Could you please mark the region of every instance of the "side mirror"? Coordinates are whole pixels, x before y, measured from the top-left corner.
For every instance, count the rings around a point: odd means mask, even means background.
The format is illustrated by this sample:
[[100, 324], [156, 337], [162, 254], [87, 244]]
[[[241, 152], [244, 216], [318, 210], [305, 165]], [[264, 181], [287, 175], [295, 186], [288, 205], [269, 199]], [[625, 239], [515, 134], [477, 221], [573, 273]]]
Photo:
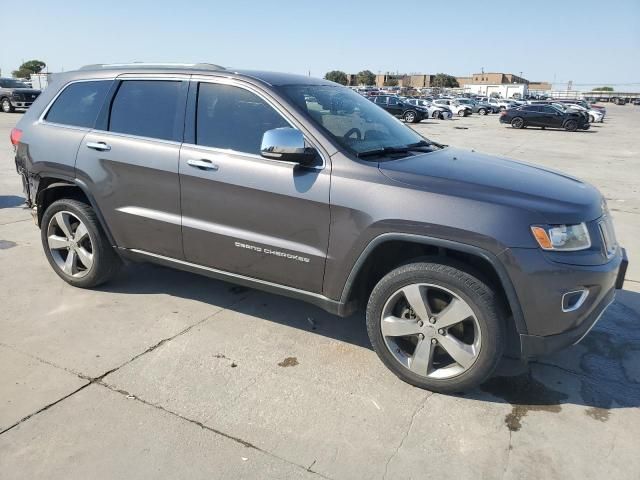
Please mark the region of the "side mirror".
[[263, 133], [261, 147], [261, 155], [266, 158], [288, 162], [295, 163], [306, 166], [313, 164], [317, 157], [317, 151], [313, 148], [309, 147], [305, 147], [304, 137], [301, 131], [294, 128], [285, 127], [269, 130]]

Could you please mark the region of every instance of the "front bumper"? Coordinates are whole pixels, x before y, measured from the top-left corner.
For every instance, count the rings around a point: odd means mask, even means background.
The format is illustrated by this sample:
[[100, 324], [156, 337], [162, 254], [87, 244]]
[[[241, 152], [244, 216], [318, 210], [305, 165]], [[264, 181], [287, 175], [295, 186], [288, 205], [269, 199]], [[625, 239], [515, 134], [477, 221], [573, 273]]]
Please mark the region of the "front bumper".
[[33, 101], [22, 101], [10, 100], [11, 105], [15, 108], [28, 108], [32, 105]]
[[[520, 356], [526, 360], [551, 353], [578, 342], [590, 331], [609, 305], [613, 302], [616, 290], [623, 287], [628, 261], [625, 250], [619, 247], [616, 255], [604, 265], [574, 265], [562, 264], [552, 261], [541, 251], [534, 249], [511, 249], [500, 254], [514, 284], [523, 313], [526, 326], [526, 332], [518, 332], [520, 343]], [[587, 294], [577, 308], [564, 308], [564, 296], [583, 289]]]

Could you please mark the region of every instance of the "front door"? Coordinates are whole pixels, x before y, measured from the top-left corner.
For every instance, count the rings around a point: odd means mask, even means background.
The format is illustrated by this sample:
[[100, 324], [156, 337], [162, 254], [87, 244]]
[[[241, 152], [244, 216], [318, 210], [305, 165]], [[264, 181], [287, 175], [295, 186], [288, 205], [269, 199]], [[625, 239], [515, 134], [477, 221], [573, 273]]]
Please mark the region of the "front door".
[[277, 109], [265, 93], [240, 83], [194, 82], [191, 86], [187, 119], [187, 131], [191, 130], [193, 138], [187, 139], [181, 149], [179, 169], [180, 174], [183, 242], [186, 261], [220, 270], [313, 292], [321, 292], [329, 233], [329, 205], [330, 167], [320, 159], [317, 167], [302, 167], [290, 163], [270, 160], [260, 156], [260, 146], [263, 133], [270, 129], [293, 126], [287, 113]]

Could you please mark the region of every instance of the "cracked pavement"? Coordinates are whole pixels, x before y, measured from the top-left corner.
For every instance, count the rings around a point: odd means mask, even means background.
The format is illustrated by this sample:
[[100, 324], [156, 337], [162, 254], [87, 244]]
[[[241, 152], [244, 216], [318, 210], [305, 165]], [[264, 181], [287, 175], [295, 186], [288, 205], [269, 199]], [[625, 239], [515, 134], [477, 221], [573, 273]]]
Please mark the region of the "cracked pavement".
[[[640, 160], [640, 107], [607, 105], [608, 120], [588, 134], [512, 129], [499, 125], [497, 116], [423, 122], [415, 128], [434, 140], [528, 161], [565, 171], [598, 185], [610, 201], [620, 242], [627, 248], [631, 263], [625, 288], [590, 335], [579, 345], [531, 364], [527, 371], [515, 377], [497, 376], [476, 391], [456, 396], [433, 394], [402, 383], [383, 367], [369, 346], [361, 313], [342, 320], [303, 303], [152, 265], [128, 266], [113, 283], [92, 291], [71, 288], [53, 273], [42, 254], [38, 232], [21, 204], [23, 195], [7, 140], [0, 143], [0, 395], [0, 479], [227, 478], [301, 478], [366, 479], [397, 478], [620, 479], [640, 477], [637, 441], [640, 436], [640, 273]], [[19, 115], [0, 114], [0, 138], [7, 138]]]

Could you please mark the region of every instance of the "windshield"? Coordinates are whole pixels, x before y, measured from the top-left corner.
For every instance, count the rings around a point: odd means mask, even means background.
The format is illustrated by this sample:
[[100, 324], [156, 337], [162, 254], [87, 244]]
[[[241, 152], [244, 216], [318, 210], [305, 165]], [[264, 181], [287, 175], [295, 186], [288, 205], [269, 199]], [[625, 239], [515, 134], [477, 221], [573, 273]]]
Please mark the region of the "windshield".
[[304, 115], [334, 139], [340, 145], [355, 155], [374, 150], [409, 146], [424, 142], [424, 138], [389, 114], [384, 109], [345, 87], [326, 85], [284, 85], [277, 89], [299, 108]]
[[24, 83], [18, 80], [12, 79], [0, 79], [0, 87], [5, 88], [28, 88], [28, 86]]

